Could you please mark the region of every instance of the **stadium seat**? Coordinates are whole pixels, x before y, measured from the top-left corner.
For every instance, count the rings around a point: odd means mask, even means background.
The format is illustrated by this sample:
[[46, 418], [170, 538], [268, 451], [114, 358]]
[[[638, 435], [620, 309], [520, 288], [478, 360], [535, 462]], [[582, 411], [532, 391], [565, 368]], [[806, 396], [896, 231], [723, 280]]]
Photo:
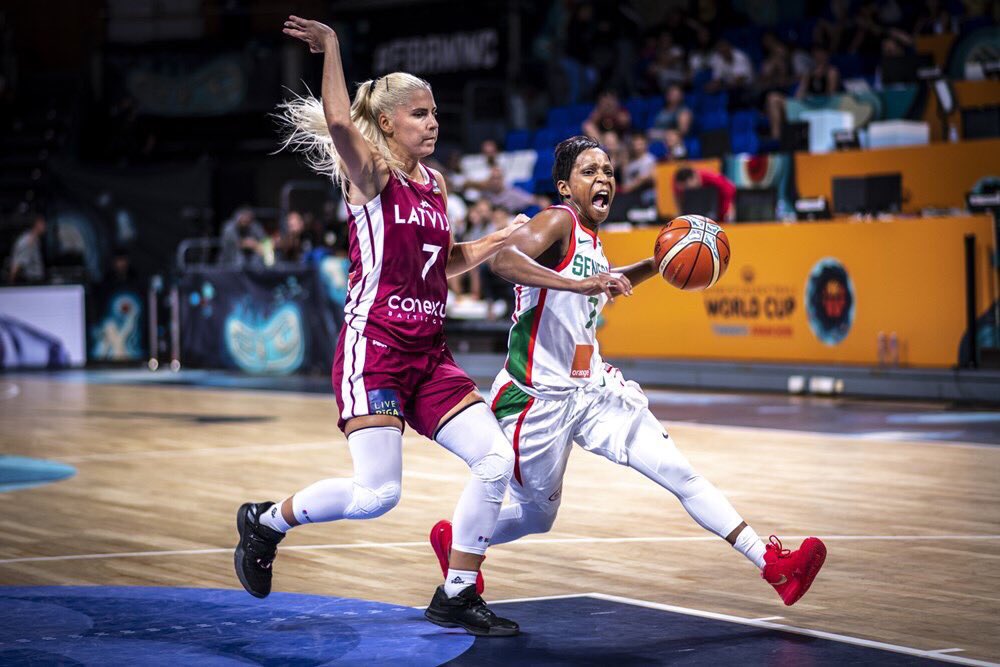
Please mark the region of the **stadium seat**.
[[669, 150], [666, 144], [661, 141], [654, 141], [649, 144], [648, 151], [659, 161], [666, 160], [669, 156]]
[[728, 129], [729, 123], [729, 117], [727, 112], [724, 110], [718, 110], [704, 111], [695, 114], [694, 123], [697, 132], [703, 132], [721, 129]]
[[531, 147], [531, 132], [528, 130], [511, 130], [507, 132], [503, 148], [507, 151], [523, 150]]
[[565, 138], [562, 134], [563, 129], [555, 127], [546, 127], [537, 131], [532, 142], [532, 146], [539, 154], [539, 159], [544, 154], [551, 154], [553, 149], [558, 142]]
[[694, 73], [692, 80], [692, 86], [695, 91], [700, 91], [712, 78], [712, 71], [706, 68]]
[[725, 112], [728, 106], [729, 98], [728, 93], [724, 92], [717, 92], [719, 93], [705, 94], [701, 95], [699, 108], [696, 111], [701, 113], [719, 111]]
[[730, 117], [730, 132], [734, 135], [747, 132], [751, 133], [755, 132], [760, 120], [760, 114], [755, 110], [734, 111]]
[[701, 148], [699, 139], [695, 136], [689, 136], [684, 138], [684, 142], [688, 159], [699, 159], [701, 156]]
[[565, 125], [570, 123], [570, 106], [558, 106], [550, 108], [547, 115], [546, 124], [548, 126], [558, 126]]
[[731, 136], [731, 151], [736, 154], [743, 153], [755, 154], [759, 152], [760, 142], [755, 132], [750, 132], [734, 132]]
[[643, 98], [630, 98], [625, 101], [623, 105], [629, 113], [631, 117], [631, 124], [634, 129], [641, 130], [645, 130], [649, 128], [648, 116]]

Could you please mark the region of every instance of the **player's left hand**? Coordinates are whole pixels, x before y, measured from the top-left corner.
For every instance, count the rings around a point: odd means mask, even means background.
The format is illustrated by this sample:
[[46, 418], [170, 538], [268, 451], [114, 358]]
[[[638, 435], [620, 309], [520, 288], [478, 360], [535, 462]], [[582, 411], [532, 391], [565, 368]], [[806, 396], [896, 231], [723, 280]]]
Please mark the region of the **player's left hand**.
[[523, 224], [529, 221], [530, 219], [526, 214], [520, 213], [514, 217], [511, 221], [510, 226], [513, 227]]
[[336, 40], [336, 33], [328, 26], [320, 22], [301, 18], [291, 14], [284, 24], [283, 33], [301, 40], [308, 45], [311, 53], [321, 53], [325, 51], [330, 40]]

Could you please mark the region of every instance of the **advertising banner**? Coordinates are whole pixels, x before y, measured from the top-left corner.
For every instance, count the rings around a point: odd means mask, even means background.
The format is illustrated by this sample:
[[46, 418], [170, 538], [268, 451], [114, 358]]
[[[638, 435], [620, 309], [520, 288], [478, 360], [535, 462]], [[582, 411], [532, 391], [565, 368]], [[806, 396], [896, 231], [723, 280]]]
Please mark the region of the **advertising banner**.
[[[977, 315], [984, 313], [997, 298], [990, 260], [993, 245], [992, 220], [988, 215], [862, 223], [743, 224], [726, 226], [733, 253], [728, 273], [712, 288], [703, 292], [682, 292], [655, 278], [637, 288], [633, 297], [618, 299], [604, 309], [605, 324], [600, 331], [601, 352], [607, 356], [779, 362], [842, 363], [874, 365], [880, 362], [880, 341], [895, 340], [894, 355], [902, 366], [951, 367], [959, 363], [959, 346], [966, 329], [964, 235], [975, 234], [977, 251]], [[651, 255], [657, 230], [602, 233], [606, 252], [613, 265], [625, 265]]]
[[110, 287], [97, 289], [93, 292], [91, 301], [94, 306], [94, 317], [90, 330], [88, 359], [93, 362], [132, 362], [147, 359], [145, 336], [147, 325], [147, 316], [145, 298], [140, 285], [123, 284]]
[[[188, 272], [180, 280], [181, 326], [181, 359], [185, 366], [235, 369], [254, 374], [288, 374], [300, 371], [328, 372], [331, 367], [340, 325], [343, 320], [343, 307], [337, 277], [341, 274], [310, 267], [260, 271], [241, 271], [210, 269]], [[329, 258], [334, 264], [340, 260]]]
[[0, 369], [43, 368], [62, 368], [72, 366], [83, 366], [85, 362], [85, 302], [84, 287], [77, 285], [14, 287], [0, 288]]

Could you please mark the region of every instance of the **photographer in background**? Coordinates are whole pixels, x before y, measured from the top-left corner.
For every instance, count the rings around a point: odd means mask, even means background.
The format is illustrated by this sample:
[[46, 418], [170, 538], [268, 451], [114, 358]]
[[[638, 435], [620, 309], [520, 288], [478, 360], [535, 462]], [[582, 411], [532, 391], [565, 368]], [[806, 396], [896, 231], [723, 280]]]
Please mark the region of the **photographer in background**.
[[252, 209], [248, 207], [240, 207], [234, 214], [233, 218], [224, 225], [221, 236], [221, 252], [219, 260], [219, 264], [235, 267], [255, 264], [262, 261], [260, 254], [261, 242], [266, 236], [264, 230], [256, 220]]
[[10, 259], [10, 272], [8, 278], [9, 284], [39, 283], [45, 280], [45, 264], [43, 260], [42, 246], [46, 228], [46, 219], [40, 214], [35, 216], [32, 226], [20, 235], [14, 244]]

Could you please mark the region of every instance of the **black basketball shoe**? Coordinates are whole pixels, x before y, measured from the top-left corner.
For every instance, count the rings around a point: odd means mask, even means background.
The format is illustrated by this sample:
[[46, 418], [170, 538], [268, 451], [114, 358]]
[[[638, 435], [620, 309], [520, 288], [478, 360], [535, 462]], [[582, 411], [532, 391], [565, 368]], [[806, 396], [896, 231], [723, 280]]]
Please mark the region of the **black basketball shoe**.
[[450, 628], [459, 627], [476, 636], [513, 636], [519, 634], [519, 625], [510, 620], [499, 617], [487, 607], [481, 596], [477, 594], [475, 585], [470, 584], [455, 597], [449, 598], [444, 591], [443, 585], [437, 588], [430, 604], [425, 612], [425, 617], [437, 625]]
[[258, 598], [264, 598], [270, 593], [272, 580], [272, 564], [276, 556], [276, 546], [286, 535], [260, 524], [259, 519], [261, 515], [273, 506], [274, 502], [256, 503], [244, 503], [237, 512], [237, 526], [240, 538], [235, 550], [234, 561], [236, 573], [244, 588], [252, 595]]

